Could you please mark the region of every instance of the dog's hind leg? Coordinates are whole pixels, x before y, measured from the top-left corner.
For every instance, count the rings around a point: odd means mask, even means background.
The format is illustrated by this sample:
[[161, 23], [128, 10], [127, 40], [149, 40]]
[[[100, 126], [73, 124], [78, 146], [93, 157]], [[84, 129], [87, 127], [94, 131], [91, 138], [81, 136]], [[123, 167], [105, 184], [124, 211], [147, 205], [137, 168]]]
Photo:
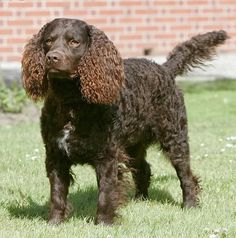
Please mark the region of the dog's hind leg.
[[166, 142], [162, 141], [161, 143], [162, 149], [164, 153], [170, 160], [172, 164], [175, 169], [181, 185], [183, 196], [183, 207], [190, 208], [188, 207], [193, 207], [197, 206], [198, 201], [197, 194], [199, 193], [200, 189], [198, 182], [198, 177], [194, 176], [190, 167], [190, 163], [189, 146], [187, 141], [182, 138], [183, 135], [181, 135], [181, 140], [183, 141], [176, 141], [176, 138], [169, 138], [168, 142]]
[[147, 199], [148, 195], [148, 188], [150, 184], [150, 180], [151, 172], [150, 166], [146, 161], [145, 159], [146, 155], [146, 148], [142, 143], [135, 145], [127, 149], [127, 152], [132, 159], [129, 161], [129, 165], [128, 165], [131, 169], [136, 188], [135, 198]]
[[172, 97], [173, 100], [168, 107], [165, 107], [165, 111], [162, 115], [162, 118], [159, 123], [159, 140], [161, 148], [164, 153], [170, 160], [172, 164], [175, 169], [181, 185], [183, 196], [183, 206], [188, 208], [196, 206], [198, 202], [197, 194], [199, 193], [200, 189], [198, 182], [198, 177], [194, 176], [190, 167], [190, 155], [188, 139], [187, 117], [186, 114], [184, 104], [182, 96], [177, 99]]

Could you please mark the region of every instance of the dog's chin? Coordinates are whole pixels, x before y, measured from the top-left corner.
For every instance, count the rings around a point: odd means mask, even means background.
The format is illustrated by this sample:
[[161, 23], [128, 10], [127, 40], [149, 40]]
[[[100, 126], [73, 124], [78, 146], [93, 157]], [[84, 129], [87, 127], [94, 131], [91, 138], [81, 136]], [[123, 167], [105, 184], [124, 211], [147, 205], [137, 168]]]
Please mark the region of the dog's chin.
[[48, 69], [47, 71], [47, 75], [49, 79], [53, 78], [64, 79], [72, 79], [76, 77], [76, 74], [65, 70], [56, 69], [52, 68], [54, 69]]

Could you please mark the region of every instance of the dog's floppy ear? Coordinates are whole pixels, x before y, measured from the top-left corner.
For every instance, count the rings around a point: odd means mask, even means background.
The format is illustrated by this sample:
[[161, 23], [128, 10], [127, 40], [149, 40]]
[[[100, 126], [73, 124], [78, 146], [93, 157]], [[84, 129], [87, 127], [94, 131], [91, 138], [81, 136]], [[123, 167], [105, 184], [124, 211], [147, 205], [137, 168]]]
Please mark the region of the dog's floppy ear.
[[31, 40], [27, 43], [24, 49], [22, 61], [22, 75], [23, 85], [25, 89], [27, 94], [32, 100], [36, 101], [43, 98], [45, 96], [48, 87], [45, 72], [45, 56], [42, 43], [42, 38], [45, 27], [46, 29], [47, 23], [39, 32], [38, 34], [33, 36]]
[[78, 66], [78, 72], [80, 77], [81, 91], [84, 97], [87, 101], [91, 103], [108, 104], [113, 102], [117, 97], [123, 82], [124, 78], [124, 71], [123, 62], [121, 57], [118, 51], [114, 45], [102, 31], [98, 29], [93, 26], [89, 25], [88, 27], [89, 31], [90, 41], [90, 45], [81, 60]]

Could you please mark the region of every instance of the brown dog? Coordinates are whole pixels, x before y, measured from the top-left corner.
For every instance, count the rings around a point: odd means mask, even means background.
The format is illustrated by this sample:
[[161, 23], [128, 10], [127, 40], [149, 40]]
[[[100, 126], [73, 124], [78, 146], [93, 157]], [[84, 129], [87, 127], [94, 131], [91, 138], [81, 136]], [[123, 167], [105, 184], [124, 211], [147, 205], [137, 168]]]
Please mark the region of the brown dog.
[[215, 47], [227, 40], [227, 35], [224, 31], [212, 32], [197, 36], [177, 46], [172, 52], [164, 64], [160, 65], [145, 59], [127, 59], [123, 60], [113, 44], [102, 31], [80, 20], [66, 19], [56, 19], [43, 27], [26, 45], [22, 61], [24, 86], [27, 93], [34, 101], [44, 98], [44, 105], [41, 118], [41, 131], [46, 150], [46, 168], [51, 187], [51, 200], [49, 222], [53, 224], [58, 224], [66, 217], [68, 208], [67, 196], [70, 183], [72, 178], [70, 171], [71, 165], [86, 163], [92, 165], [96, 171], [99, 193], [96, 219], [96, 223], [104, 222], [108, 224], [113, 222], [118, 205], [124, 200], [123, 177], [123, 169], [119, 165], [122, 161], [131, 169], [136, 187], [136, 197], [147, 197], [151, 174], [150, 167], [145, 159], [147, 147], [154, 143], [159, 143], [163, 152], [169, 158], [177, 173], [183, 193], [183, 203], [185, 207], [193, 207], [197, 205], [197, 195], [199, 191], [198, 179], [194, 176], [190, 168], [190, 161], [188, 137], [187, 120], [183, 96], [175, 83], [175, 76], [186, 72], [191, 68], [202, 64], [202, 60], [209, 60], [215, 52]]

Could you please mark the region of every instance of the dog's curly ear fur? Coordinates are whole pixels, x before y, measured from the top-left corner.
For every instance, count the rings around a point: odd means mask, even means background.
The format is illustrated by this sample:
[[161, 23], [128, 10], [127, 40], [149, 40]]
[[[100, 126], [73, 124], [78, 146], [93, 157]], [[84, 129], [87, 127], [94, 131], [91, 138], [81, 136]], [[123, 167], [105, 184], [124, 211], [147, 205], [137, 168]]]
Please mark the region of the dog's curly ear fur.
[[27, 94], [33, 101], [37, 101], [45, 96], [48, 87], [45, 72], [45, 56], [41, 40], [44, 30], [47, 24], [39, 31], [39, 33], [38, 34], [33, 36], [33, 37], [28, 43], [25, 47], [24, 49], [22, 61], [22, 75], [23, 85], [25, 89]]
[[78, 66], [78, 73], [80, 77], [81, 91], [84, 97], [87, 101], [91, 103], [108, 104], [113, 102], [117, 97], [121, 87], [124, 80], [124, 71], [123, 62], [121, 57], [118, 51], [114, 45], [102, 31], [94, 27], [89, 25], [90, 45], [88, 49], [85, 53], [80, 62]]

